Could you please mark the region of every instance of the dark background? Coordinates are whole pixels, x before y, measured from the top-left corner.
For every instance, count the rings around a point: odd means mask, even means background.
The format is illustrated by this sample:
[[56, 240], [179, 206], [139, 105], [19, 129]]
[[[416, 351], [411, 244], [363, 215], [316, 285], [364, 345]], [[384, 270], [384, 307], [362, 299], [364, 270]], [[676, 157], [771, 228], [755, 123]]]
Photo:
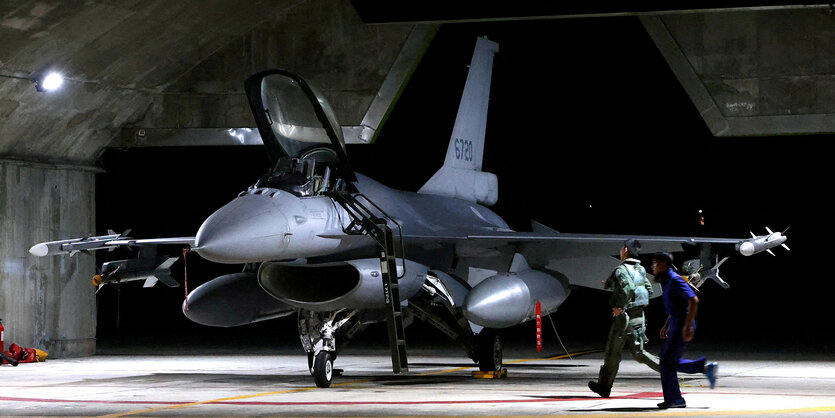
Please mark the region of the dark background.
[[[835, 339], [827, 318], [833, 286], [823, 237], [830, 235], [828, 208], [824, 203], [831, 177], [826, 170], [831, 155], [821, 149], [832, 135], [715, 139], [636, 17], [443, 25], [373, 146], [349, 146], [348, 153], [356, 170], [394, 188], [415, 191], [442, 165], [476, 37], [485, 35], [501, 45], [494, 64], [483, 169], [499, 177], [499, 202], [492, 208], [516, 230], [530, 230], [531, 218], [562, 232], [743, 237], [789, 227], [791, 253], [777, 247], [777, 258], [764, 253], [747, 258], [735, 253], [722, 267], [722, 277], [732, 285], [728, 291], [711, 282], [701, 287], [697, 343], [715, 348], [832, 355]], [[267, 156], [261, 147], [185, 147], [108, 150], [101, 160], [107, 172], [97, 177], [98, 232], [133, 228], [133, 237], [193, 236], [204, 219], [251, 184], [267, 169]], [[98, 294], [98, 338], [101, 351], [123, 346], [215, 348], [232, 346], [299, 347], [294, 316], [231, 329], [211, 328], [189, 322], [180, 311], [185, 289], [142, 289], [140, 283], [123, 284], [120, 299], [114, 287], [104, 287]], [[552, 317], [568, 350], [603, 347], [610, 320], [606, 293], [578, 288]], [[189, 290], [219, 275], [239, 271], [241, 266], [216, 265], [190, 254], [188, 261]], [[411, 345], [454, 346], [443, 334], [418, 322], [405, 331]], [[525, 324], [506, 331], [506, 340], [534, 351], [533, 324]], [[659, 299], [648, 308], [649, 334], [655, 344], [665, 316]], [[387, 343], [383, 324], [366, 330], [362, 344], [383, 348]], [[545, 352], [561, 352], [549, 322], [545, 321]], [[122, 251], [99, 255], [99, 261], [127, 256]], [[183, 279], [182, 261], [174, 265], [174, 278]], [[700, 226], [698, 210], [704, 210], [706, 225]]]

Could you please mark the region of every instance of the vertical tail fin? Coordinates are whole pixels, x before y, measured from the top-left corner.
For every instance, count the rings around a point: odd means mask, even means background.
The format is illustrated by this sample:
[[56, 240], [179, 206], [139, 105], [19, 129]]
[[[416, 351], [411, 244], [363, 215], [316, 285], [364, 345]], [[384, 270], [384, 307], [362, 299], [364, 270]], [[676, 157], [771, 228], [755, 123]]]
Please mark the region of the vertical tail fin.
[[420, 189], [419, 193], [454, 197], [487, 205], [493, 205], [498, 199], [498, 183], [495, 175], [481, 171], [482, 165], [489, 95], [492, 72], [493, 57], [498, 51], [498, 44], [485, 38], [477, 38], [475, 49], [443, 167]]

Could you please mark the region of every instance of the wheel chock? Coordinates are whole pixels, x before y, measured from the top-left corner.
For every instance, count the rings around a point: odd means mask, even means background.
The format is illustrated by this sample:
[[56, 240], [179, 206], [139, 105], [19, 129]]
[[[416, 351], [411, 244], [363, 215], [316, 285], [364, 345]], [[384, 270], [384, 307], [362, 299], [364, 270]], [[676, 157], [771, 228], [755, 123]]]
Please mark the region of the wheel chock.
[[472, 374], [473, 378], [482, 379], [501, 379], [507, 377], [507, 368], [502, 368], [500, 372], [490, 371], [473, 371]]

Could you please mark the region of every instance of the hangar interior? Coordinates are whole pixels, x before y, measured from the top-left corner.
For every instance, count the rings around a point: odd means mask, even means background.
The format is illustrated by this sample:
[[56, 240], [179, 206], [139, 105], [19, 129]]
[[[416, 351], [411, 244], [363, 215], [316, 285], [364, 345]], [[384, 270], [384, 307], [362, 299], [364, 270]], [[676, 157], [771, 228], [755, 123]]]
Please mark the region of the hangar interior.
[[[96, 353], [96, 296], [88, 281], [96, 266], [93, 256], [35, 258], [27, 252], [34, 243], [66, 237], [82, 237], [105, 232], [96, 230], [96, 176], [104, 173], [98, 161], [107, 148], [190, 146], [252, 146], [260, 143], [248, 133], [254, 128], [241, 81], [259, 70], [279, 67], [303, 74], [331, 99], [349, 144], [372, 144], [440, 26], [469, 22], [495, 22], [530, 19], [555, 21], [600, 16], [630, 16], [638, 18], [714, 136], [733, 141], [739, 137], [835, 133], [835, 28], [829, 6], [791, 6], [698, 10], [647, 10], [542, 11], [533, 16], [437, 16], [409, 18], [378, 16], [366, 23], [362, 16], [374, 2], [334, 0], [266, 0], [249, 2], [159, 1], [60, 1], [6, 2], [0, 9], [0, 284], [0, 317], [7, 326], [6, 340], [44, 349], [54, 358], [86, 356]], [[32, 80], [52, 69], [65, 74], [61, 91], [37, 92]]]

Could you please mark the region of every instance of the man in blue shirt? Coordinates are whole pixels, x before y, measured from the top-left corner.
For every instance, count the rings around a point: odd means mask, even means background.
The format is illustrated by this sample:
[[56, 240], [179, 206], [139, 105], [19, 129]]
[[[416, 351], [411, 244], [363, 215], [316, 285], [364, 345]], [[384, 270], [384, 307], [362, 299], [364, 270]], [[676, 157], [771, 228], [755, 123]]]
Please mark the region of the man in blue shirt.
[[688, 283], [674, 271], [672, 254], [665, 252], [660, 252], [653, 255], [652, 270], [657, 280], [662, 286], [663, 290], [662, 297], [665, 309], [668, 315], [667, 321], [660, 331], [660, 336], [665, 342], [660, 353], [660, 372], [664, 397], [664, 402], [657, 404], [660, 409], [673, 408], [685, 408], [686, 404], [681, 395], [677, 374], [678, 370], [685, 373], [705, 373], [712, 389], [715, 385], [718, 363], [706, 364], [704, 356], [696, 360], [681, 359], [682, 355], [686, 347], [686, 343], [693, 339], [695, 330], [695, 321], [699, 300]]

